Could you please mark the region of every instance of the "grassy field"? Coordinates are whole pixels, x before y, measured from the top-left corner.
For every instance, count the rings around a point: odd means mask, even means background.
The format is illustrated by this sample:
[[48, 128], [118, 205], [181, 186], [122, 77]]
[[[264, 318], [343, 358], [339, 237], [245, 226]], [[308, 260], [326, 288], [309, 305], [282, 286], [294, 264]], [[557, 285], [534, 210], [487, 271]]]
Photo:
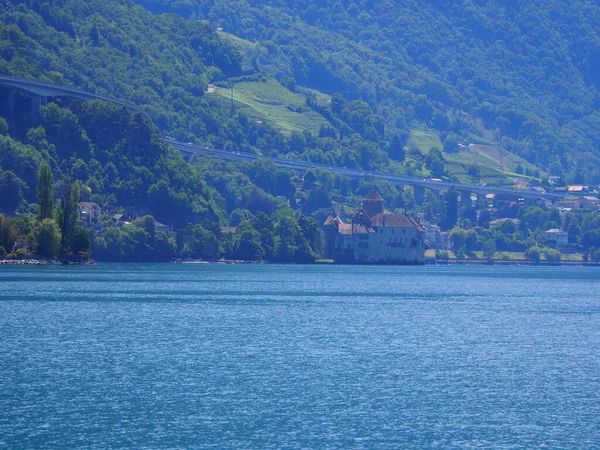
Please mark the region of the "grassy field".
[[[493, 260], [500, 261], [521, 261], [526, 259], [524, 252], [503, 252], [494, 252]], [[583, 261], [583, 254], [579, 253], [570, 253], [566, 254], [561, 254], [561, 261], [572, 261], [579, 262]], [[465, 255], [465, 259], [471, 259], [482, 260], [484, 259], [482, 251], [474, 251]], [[425, 253], [425, 258], [435, 258], [435, 250], [429, 248]], [[448, 251], [449, 258], [452, 260], [458, 259], [453, 251]], [[541, 261], [545, 261], [545, 257], [543, 253], [541, 255]]]
[[[233, 99], [236, 108], [246, 109], [250, 116], [270, 124], [285, 134], [289, 134], [293, 131], [300, 131], [307, 130], [317, 134], [321, 126], [328, 123], [326, 119], [306, 105], [304, 97], [290, 91], [273, 79], [268, 79], [264, 82], [244, 82], [236, 83], [233, 88]], [[219, 96], [224, 101], [230, 101], [231, 95], [231, 90], [222, 88], [209, 95]]]
[[[473, 183], [480, 182], [498, 186], [512, 186], [515, 178], [527, 179], [532, 177], [515, 173], [516, 168], [520, 165], [524, 170], [528, 169], [533, 173], [537, 168], [522, 158], [498, 147], [492, 143], [479, 138], [476, 144], [468, 145], [455, 153], [443, 153], [446, 163], [446, 169], [449, 173], [457, 178], [460, 183]], [[430, 131], [416, 129], [411, 131], [408, 144], [417, 148], [426, 156], [432, 147], [443, 147], [438, 135]], [[469, 175], [467, 170], [472, 167], [479, 174], [475, 177]], [[542, 177], [546, 173], [540, 173]]]
[[408, 144], [414, 146], [420, 150], [424, 155], [427, 155], [432, 147], [437, 147], [441, 149], [443, 146], [440, 140], [438, 135], [423, 130], [415, 129], [411, 131], [410, 136]]

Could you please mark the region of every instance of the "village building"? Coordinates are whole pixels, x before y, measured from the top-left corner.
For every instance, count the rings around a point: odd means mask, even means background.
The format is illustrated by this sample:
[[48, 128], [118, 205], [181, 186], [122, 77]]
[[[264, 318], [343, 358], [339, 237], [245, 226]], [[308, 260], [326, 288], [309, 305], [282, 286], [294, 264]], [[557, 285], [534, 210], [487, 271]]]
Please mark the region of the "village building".
[[600, 200], [598, 197], [594, 196], [583, 196], [579, 199], [580, 203], [580, 207], [582, 208], [589, 209], [598, 209], [598, 208], [600, 204]]
[[353, 217], [351, 223], [344, 223], [339, 216], [334, 217], [329, 216], [324, 224], [325, 238], [325, 256], [339, 263], [376, 264], [424, 264], [424, 256], [425, 248], [423, 227], [415, 220], [404, 214], [394, 214], [384, 208], [384, 200], [374, 189], [363, 200], [360, 208]]
[[88, 226], [90, 226], [98, 223], [101, 213], [101, 209], [99, 205], [93, 202], [80, 202], [78, 206], [78, 214], [81, 222]]
[[[118, 228], [124, 225], [132, 223], [136, 219], [132, 219], [123, 213], [112, 215]], [[155, 220], [154, 223], [156, 231], [165, 232], [169, 233], [173, 231], [171, 227]]]
[[569, 198], [565, 199], [562, 199], [555, 203], [555, 204], [559, 209], [562, 208], [578, 209], [581, 205], [580, 199], [578, 198]]
[[439, 226], [431, 224], [429, 222], [422, 220], [419, 221], [424, 230], [424, 237], [426, 246], [431, 249], [450, 250], [451, 248], [450, 241], [447, 233], [441, 230]]
[[559, 229], [550, 229], [544, 232], [544, 236], [546, 239], [556, 241], [556, 245], [560, 247], [568, 246], [568, 233]]

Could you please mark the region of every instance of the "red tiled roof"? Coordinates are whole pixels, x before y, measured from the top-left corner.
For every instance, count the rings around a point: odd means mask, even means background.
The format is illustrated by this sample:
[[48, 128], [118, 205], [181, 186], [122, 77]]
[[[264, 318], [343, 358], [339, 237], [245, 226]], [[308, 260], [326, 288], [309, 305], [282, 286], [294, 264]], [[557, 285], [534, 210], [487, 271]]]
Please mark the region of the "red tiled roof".
[[383, 202], [384, 200], [377, 191], [373, 190], [372, 190], [364, 197], [363, 201], [379, 201]]
[[419, 225], [407, 216], [403, 214], [388, 214], [384, 213], [382, 214], [377, 214], [371, 218], [371, 225], [381, 227], [394, 227], [417, 228], [421, 228]]
[[340, 234], [348, 235], [355, 234], [363, 234], [376, 233], [372, 228], [368, 228], [362, 225], [340, 224], [338, 230]]
[[93, 210], [98, 210], [100, 209], [99, 205], [94, 202], [80, 202], [79, 205], [80, 208], [83, 208]]

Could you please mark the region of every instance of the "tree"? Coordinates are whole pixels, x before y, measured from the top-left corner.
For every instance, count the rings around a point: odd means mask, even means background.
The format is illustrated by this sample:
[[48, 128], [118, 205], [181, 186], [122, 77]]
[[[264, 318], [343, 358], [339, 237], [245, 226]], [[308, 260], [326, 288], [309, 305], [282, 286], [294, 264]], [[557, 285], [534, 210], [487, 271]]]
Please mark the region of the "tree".
[[444, 152], [448, 153], [452, 153], [457, 151], [458, 149], [459, 138], [458, 137], [455, 133], [449, 133], [445, 139], [443, 145]]
[[395, 133], [388, 147], [388, 156], [392, 159], [401, 162], [405, 160], [406, 154], [404, 147], [409, 139], [409, 134], [406, 130], [401, 132]]
[[216, 260], [220, 254], [219, 242], [214, 232], [206, 229], [200, 225], [196, 225], [192, 228], [188, 228], [185, 230], [187, 235], [187, 241], [183, 247], [182, 256], [186, 258], [209, 260]]
[[525, 253], [525, 257], [529, 260], [537, 264], [538, 263], [540, 262], [541, 252], [540, 248], [537, 246], [531, 246]]
[[0, 168], [0, 209], [3, 209], [11, 214], [17, 209], [23, 200], [23, 192], [27, 187], [21, 179], [11, 171], [7, 171], [1, 172]]
[[66, 253], [70, 250], [74, 231], [77, 224], [79, 199], [80, 195], [80, 186], [78, 181], [69, 183], [65, 192], [61, 198], [60, 210], [58, 216], [60, 221], [60, 225], [62, 233], [62, 239], [61, 248], [62, 252]]
[[38, 254], [50, 258], [57, 258], [61, 245], [62, 238], [59, 226], [54, 219], [46, 218], [40, 224], [35, 233], [35, 240]]
[[9, 129], [7, 121], [4, 118], [0, 117], [0, 135], [8, 135], [8, 131]]
[[275, 241], [274, 224], [272, 218], [261, 212], [259, 212], [251, 219], [251, 223], [254, 229], [258, 231], [260, 236], [260, 241], [264, 251], [264, 259], [270, 260], [273, 258], [275, 250]]
[[495, 253], [496, 249], [496, 244], [494, 239], [490, 238], [484, 240], [482, 247], [483, 249], [483, 257], [488, 260], [492, 259]]
[[88, 230], [84, 227], [76, 225], [73, 231], [71, 242], [71, 251], [75, 254], [84, 254], [89, 252], [91, 248], [91, 239]]
[[444, 159], [441, 150], [437, 147], [432, 147], [425, 160], [426, 167], [431, 173], [435, 177], [442, 177], [444, 174]]
[[241, 224], [238, 231], [240, 234], [239, 241], [239, 245], [237, 249], [236, 255], [239, 259], [246, 260], [263, 260], [265, 255], [264, 250], [261, 244], [259, 232], [253, 228], [249, 221], [246, 221]]
[[466, 231], [466, 237], [465, 244], [466, 250], [470, 252], [476, 249], [478, 244], [478, 236], [477, 232], [473, 229], [470, 229]]
[[5, 216], [0, 216], [0, 246], [4, 249], [6, 253], [10, 253], [19, 235], [19, 229], [15, 225], [13, 219]]
[[466, 235], [467, 237], [466, 231], [462, 229], [457, 227], [452, 229], [449, 234], [449, 237], [452, 242], [452, 247], [454, 252], [462, 251], [465, 245], [466, 241]]
[[53, 178], [50, 166], [46, 163], [42, 163], [38, 172], [37, 191], [38, 215], [40, 222], [53, 216], [54, 199], [53, 188]]
[[331, 109], [334, 114], [339, 115], [340, 115], [345, 104], [345, 101], [343, 97], [340, 93], [334, 93], [334, 94], [331, 99]]
[[546, 249], [544, 252], [546, 259], [547, 262], [551, 264], [556, 264], [560, 263], [561, 259], [561, 253], [559, 250], [551, 249]]
[[445, 211], [440, 224], [444, 230], [448, 230], [454, 227], [457, 221], [458, 217], [458, 206], [457, 193], [454, 187], [452, 187], [446, 192], [445, 199]]
[[477, 221], [477, 225], [484, 228], [488, 228], [490, 222], [492, 218], [491, 211], [488, 209], [482, 209], [479, 214]]

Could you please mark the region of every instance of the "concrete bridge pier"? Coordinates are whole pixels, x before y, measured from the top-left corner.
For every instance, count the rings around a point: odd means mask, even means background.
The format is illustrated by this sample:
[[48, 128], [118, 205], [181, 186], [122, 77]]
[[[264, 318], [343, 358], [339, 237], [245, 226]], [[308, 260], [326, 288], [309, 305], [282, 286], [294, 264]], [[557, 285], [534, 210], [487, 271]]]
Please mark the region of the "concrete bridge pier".
[[414, 195], [416, 204], [420, 205], [423, 202], [425, 193], [425, 188], [422, 186], [413, 186], [414, 191]]
[[39, 114], [40, 107], [47, 104], [47, 97], [45, 96], [40, 95], [36, 94], [32, 94], [31, 101], [31, 112], [36, 118]]
[[6, 97], [5, 104], [5, 108], [7, 112], [7, 117], [12, 118], [14, 117], [14, 90], [12, 89], [7, 88], [6, 90], [5, 88]]

